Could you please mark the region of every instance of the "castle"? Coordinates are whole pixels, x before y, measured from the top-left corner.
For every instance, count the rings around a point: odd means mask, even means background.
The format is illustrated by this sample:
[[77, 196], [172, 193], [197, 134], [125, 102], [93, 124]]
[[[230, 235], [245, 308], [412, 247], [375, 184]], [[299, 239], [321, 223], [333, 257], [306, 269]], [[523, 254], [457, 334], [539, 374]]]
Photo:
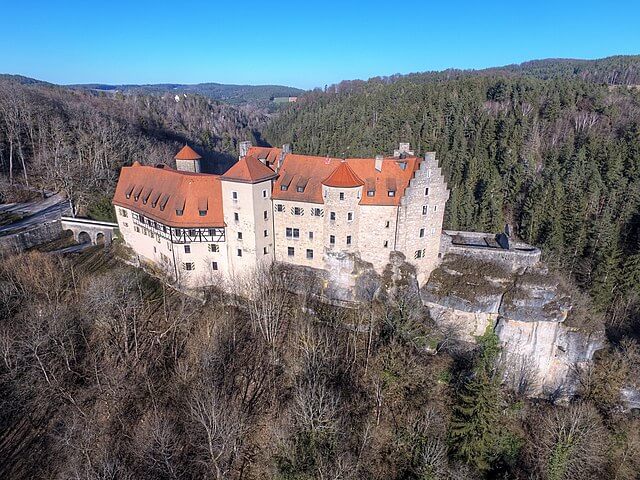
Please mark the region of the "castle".
[[392, 156], [385, 157], [344, 159], [293, 154], [287, 144], [281, 148], [254, 147], [248, 142], [241, 142], [238, 161], [222, 175], [201, 174], [201, 157], [187, 145], [175, 157], [177, 170], [164, 166], [144, 166], [136, 162], [131, 166], [122, 168], [113, 201], [121, 236], [141, 260], [161, 269], [176, 282], [188, 288], [219, 284], [251, 271], [261, 264], [277, 262], [326, 271], [344, 267], [345, 259], [366, 262], [378, 273], [383, 273], [392, 252], [400, 252], [415, 269], [419, 284], [424, 284], [438, 264], [444, 211], [449, 192], [434, 152], [417, 157], [407, 143], [401, 143]]

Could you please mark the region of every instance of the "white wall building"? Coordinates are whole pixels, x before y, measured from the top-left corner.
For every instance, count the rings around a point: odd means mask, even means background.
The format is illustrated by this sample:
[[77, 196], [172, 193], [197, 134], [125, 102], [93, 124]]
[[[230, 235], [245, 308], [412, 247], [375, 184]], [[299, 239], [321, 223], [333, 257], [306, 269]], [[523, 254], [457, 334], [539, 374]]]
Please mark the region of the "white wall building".
[[340, 159], [292, 154], [289, 149], [252, 147], [243, 141], [240, 160], [221, 176], [200, 173], [200, 156], [186, 145], [176, 157], [178, 171], [167, 167], [142, 166], [137, 162], [122, 169], [113, 201], [123, 239], [141, 259], [160, 269], [180, 284], [189, 287], [220, 284], [224, 280], [249, 272], [262, 262], [270, 263], [274, 261], [327, 270], [335, 267], [337, 259], [354, 258], [370, 263], [378, 273], [382, 273], [393, 251], [401, 252], [416, 269], [420, 284], [426, 282], [431, 271], [437, 266], [444, 211], [449, 192], [433, 152], [422, 158], [415, 156], [407, 144], [401, 144], [392, 157]]

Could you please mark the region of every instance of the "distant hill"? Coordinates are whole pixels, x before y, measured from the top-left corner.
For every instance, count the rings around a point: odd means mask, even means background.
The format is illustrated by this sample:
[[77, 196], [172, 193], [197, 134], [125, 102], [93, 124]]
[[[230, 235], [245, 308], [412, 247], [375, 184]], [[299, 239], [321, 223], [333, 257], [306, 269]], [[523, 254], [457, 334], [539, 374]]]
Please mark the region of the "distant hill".
[[210, 83], [202, 83], [200, 84], [163, 84], [129, 85], [87, 84], [67, 85], [71, 88], [87, 89], [106, 92], [121, 92], [125, 94], [133, 93], [138, 94], [164, 94], [168, 93], [183, 94], [198, 94], [213, 99], [236, 105], [245, 104], [254, 104], [264, 106], [268, 105], [274, 97], [281, 97], [298, 96], [304, 93], [304, 90], [292, 87], [276, 85], [241, 85]]
[[[528, 61], [522, 63], [476, 70], [470, 69], [449, 69], [441, 71], [432, 71], [374, 77], [367, 81], [372, 83], [380, 82], [385, 84], [399, 82], [417, 83], [434, 82], [440, 82], [472, 77], [493, 77], [497, 76], [516, 77], [530, 77], [545, 80], [562, 78], [569, 79], [580, 79], [594, 83], [612, 85], [640, 85], [640, 55], [621, 55], [592, 60], [570, 59], [545, 59]], [[330, 90], [346, 91], [355, 90], [367, 82], [362, 80], [347, 80], [331, 86]]]

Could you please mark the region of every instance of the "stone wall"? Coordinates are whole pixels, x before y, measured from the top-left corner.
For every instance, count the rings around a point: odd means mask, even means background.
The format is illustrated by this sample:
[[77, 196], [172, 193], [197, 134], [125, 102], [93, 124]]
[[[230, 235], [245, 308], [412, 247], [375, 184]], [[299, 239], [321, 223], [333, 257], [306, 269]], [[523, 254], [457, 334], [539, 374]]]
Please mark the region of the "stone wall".
[[539, 249], [522, 242], [511, 240], [510, 242], [509, 249], [487, 247], [472, 245], [456, 245], [452, 242], [455, 236], [460, 235], [470, 239], [477, 239], [480, 244], [482, 239], [488, 237], [495, 237], [492, 234], [479, 232], [447, 231], [442, 231], [441, 240], [440, 257], [449, 254], [467, 256], [482, 261], [498, 263], [507, 267], [513, 271], [521, 270], [535, 265], [540, 261], [541, 252]]
[[60, 237], [62, 233], [62, 228], [59, 220], [55, 220], [50, 222], [40, 224], [23, 231], [6, 236], [0, 237], [0, 253], [17, 253], [33, 247], [56, 239]]

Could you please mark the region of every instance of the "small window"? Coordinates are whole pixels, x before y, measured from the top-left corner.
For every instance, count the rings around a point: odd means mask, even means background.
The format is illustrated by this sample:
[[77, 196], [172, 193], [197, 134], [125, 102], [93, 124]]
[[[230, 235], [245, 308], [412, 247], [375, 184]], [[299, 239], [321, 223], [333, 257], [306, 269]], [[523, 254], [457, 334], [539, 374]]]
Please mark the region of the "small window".
[[282, 192], [283, 191], [287, 191], [288, 187], [288, 185], [281, 184], [280, 188]]
[[390, 221], [386, 221], [385, 224], [385, 228], [389, 228], [390, 226]]
[[334, 235], [330, 235], [329, 240], [331, 245], [335, 245], [335, 237]]
[[266, 246], [264, 247], [263, 248], [263, 254], [266, 255], [268, 254], [268, 247]]
[[217, 271], [218, 269], [218, 263], [215, 261], [213, 261], [212, 264], [212, 270]]
[[188, 271], [191, 271], [195, 269], [195, 264], [192, 262], [187, 262], [183, 264], [183, 268]]
[[184, 245], [184, 252], [188, 254], [191, 253], [190, 245]]
[[276, 204], [276, 211], [279, 212], [283, 212], [285, 209], [283, 204]]
[[417, 250], [416, 252], [415, 250], [414, 257], [415, 259], [419, 259], [423, 257], [423, 250]]
[[238, 257], [242, 257], [242, 249], [237, 249], [237, 255]]
[[238, 240], [242, 240], [243, 239], [243, 235], [242, 232], [237, 232], [237, 238]]
[[294, 247], [288, 247], [288, 256], [293, 257], [295, 253], [295, 251]]
[[286, 230], [286, 236], [287, 238], [291, 238], [293, 234], [293, 229], [289, 227], [287, 227]]
[[234, 212], [234, 221], [239, 221], [239, 214], [238, 212]]
[[181, 209], [176, 209], [176, 215], [178, 216], [182, 216], [184, 211]]
[[206, 216], [207, 212], [206, 210], [199, 210], [199, 216]]
[[425, 196], [428, 196], [429, 194], [429, 189], [427, 186], [425, 189]]
[[268, 218], [268, 211], [265, 210], [263, 213], [263, 217], [266, 221]]
[[214, 252], [219, 252], [219, 245], [215, 244], [208, 244], [208, 251], [211, 252], [216, 253]]
[[300, 216], [303, 215], [303, 209], [300, 207], [293, 207], [292, 210], [292, 214], [296, 216]]
[[263, 236], [266, 237], [268, 237], [268, 230], [264, 230], [263, 232]]
[[313, 259], [313, 250], [311, 249], [307, 249], [306, 252], [306, 258], [309, 259]]
[[372, 197], [375, 196], [375, 190], [367, 190], [367, 195], [368, 197]]
[[297, 185], [296, 190], [298, 193], [303, 193], [304, 191], [304, 186], [298, 186]]
[[192, 229], [188, 230], [188, 232], [189, 236], [193, 236], [192, 237], [197, 235], [197, 230], [193, 229]]
[[348, 212], [347, 216], [347, 220], [349, 221], [353, 221], [353, 212]]
[[433, 211], [436, 212], [437, 212], [438, 206], [436, 205], [434, 205]]
[[129, 226], [127, 222], [123, 222], [123, 226], [126, 228], [128, 228], [128, 226]]
[[262, 190], [262, 196], [263, 198], [267, 198], [267, 190], [265, 189], [266, 190]]
[[336, 219], [336, 213], [334, 212], [330, 212], [330, 220], [335, 221]]
[[384, 248], [388, 248], [388, 242], [386, 239], [383, 244], [383, 246]]
[[427, 215], [428, 211], [428, 207], [427, 205], [423, 205], [422, 209], [422, 213], [423, 215]]
[[419, 233], [419, 237], [422, 238], [423, 238], [425, 233], [425, 229], [424, 228], [420, 228]]
[[344, 200], [345, 199], [345, 195], [344, 192], [340, 192], [339, 194], [339, 198], [340, 200]]
[[349, 234], [346, 238], [346, 243], [347, 245], [351, 245], [352, 241], [351, 243], [352, 238]]
[[395, 192], [396, 194], [395, 190], [389, 190], [388, 192], [388, 196], [391, 197], [395, 197]]
[[153, 247], [154, 253], [158, 253], [157, 252], [156, 246]]
[[324, 214], [324, 210], [320, 208], [315, 207], [311, 209], [311, 215], [314, 216], [322, 217]]
[[292, 234], [293, 232], [293, 238], [299, 238], [299, 233], [300, 233], [298, 228], [294, 228]]
[[232, 198], [233, 200], [237, 200], [238, 198], [238, 193], [235, 191], [233, 191], [232, 194]]
[[310, 231], [309, 230], [308, 235], [309, 240], [313, 240], [314, 236], [314, 232]]

